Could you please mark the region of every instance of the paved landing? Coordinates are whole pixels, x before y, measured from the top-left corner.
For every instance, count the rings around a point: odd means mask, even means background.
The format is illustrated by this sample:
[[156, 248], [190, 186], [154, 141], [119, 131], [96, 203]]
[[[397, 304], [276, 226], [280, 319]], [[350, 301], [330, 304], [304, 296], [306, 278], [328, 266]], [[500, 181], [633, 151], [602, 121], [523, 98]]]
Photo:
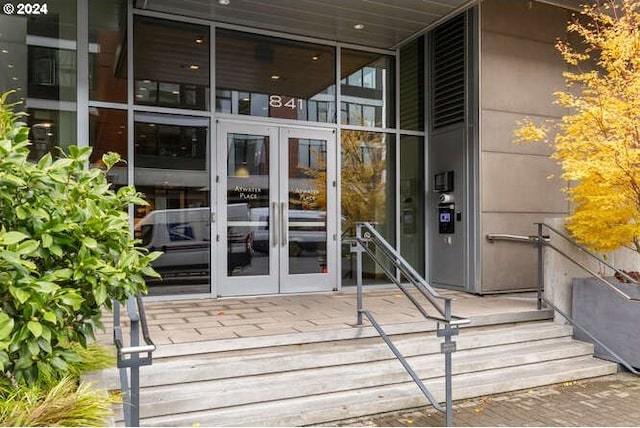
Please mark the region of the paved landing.
[[[284, 295], [235, 298], [204, 299], [165, 301], [147, 301], [145, 305], [151, 337], [157, 345], [186, 343], [203, 341], [333, 330], [352, 328], [356, 321], [356, 297], [355, 288], [340, 292], [321, 294]], [[439, 290], [441, 295], [453, 298], [453, 314], [472, 319], [479, 316], [488, 317], [509, 314], [524, 314], [536, 311], [535, 293], [480, 296], [448, 290]], [[382, 324], [397, 324], [424, 321], [422, 317], [398, 289], [385, 288], [365, 290], [364, 304], [366, 309], [374, 313]], [[104, 318], [106, 330], [99, 340], [109, 343], [111, 339], [112, 323], [112, 314], [105, 314]]]

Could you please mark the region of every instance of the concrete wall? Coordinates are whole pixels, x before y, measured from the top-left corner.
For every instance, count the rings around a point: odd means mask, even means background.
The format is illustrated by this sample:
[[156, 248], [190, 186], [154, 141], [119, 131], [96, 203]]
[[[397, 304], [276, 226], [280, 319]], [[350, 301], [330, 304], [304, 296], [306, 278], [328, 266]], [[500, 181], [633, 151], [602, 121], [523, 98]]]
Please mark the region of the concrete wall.
[[553, 92], [564, 88], [562, 73], [565, 68], [564, 62], [554, 46], [558, 37], [566, 37], [566, 26], [570, 13], [563, 9], [527, 0], [486, 0], [480, 3], [480, 127], [480, 215], [481, 293], [503, 292], [512, 290], [533, 289], [536, 283], [536, 252], [532, 245], [510, 242], [489, 243], [483, 238], [489, 233], [504, 233], [530, 235], [537, 233], [533, 222], [543, 221], [545, 217], [563, 217], [569, 212], [569, 205], [560, 189], [566, 184], [559, 178], [560, 170], [555, 161], [549, 159], [550, 148], [543, 144], [517, 144], [513, 142], [513, 132], [517, 127], [517, 121], [527, 117], [535, 121], [560, 118], [565, 111], [553, 103]]
[[[589, 277], [589, 273], [568, 260], [557, 252], [549, 248], [545, 248], [544, 255], [544, 296], [555, 306], [566, 314], [572, 315], [572, 279], [577, 278]], [[614, 271], [576, 248], [563, 239], [554, 234], [550, 234], [551, 244], [590, 270], [604, 277], [610, 277], [614, 275]], [[618, 269], [627, 271], [638, 270], [640, 255], [634, 251], [626, 248], [621, 249], [605, 254], [596, 254]], [[547, 218], [545, 222], [566, 235], [570, 235], [565, 229], [565, 218]], [[562, 316], [556, 313], [554, 317], [555, 321], [561, 323], [568, 323]]]

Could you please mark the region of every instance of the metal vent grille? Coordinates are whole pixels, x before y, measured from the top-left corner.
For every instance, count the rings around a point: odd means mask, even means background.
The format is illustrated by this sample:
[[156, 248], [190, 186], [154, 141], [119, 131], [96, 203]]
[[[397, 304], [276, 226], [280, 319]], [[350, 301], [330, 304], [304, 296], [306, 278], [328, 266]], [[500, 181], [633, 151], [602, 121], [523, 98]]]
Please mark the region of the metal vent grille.
[[433, 66], [432, 83], [432, 124], [435, 129], [464, 121], [465, 105], [465, 15], [461, 14], [439, 27], [433, 31], [433, 55], [432, 62]]

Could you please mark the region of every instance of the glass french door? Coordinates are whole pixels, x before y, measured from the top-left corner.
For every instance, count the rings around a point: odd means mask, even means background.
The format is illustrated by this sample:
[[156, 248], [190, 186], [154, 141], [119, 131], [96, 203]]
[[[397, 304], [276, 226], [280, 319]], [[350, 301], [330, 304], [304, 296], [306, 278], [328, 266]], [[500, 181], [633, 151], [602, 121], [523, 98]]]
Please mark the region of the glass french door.
[[222, 296], [326, 291], [335, 289], [337, 279], [336, 260], [335, 133], [331, 130], [304, 129], [225, 123], [218, 123], [218, 146], [217, 261], [217, 294]]

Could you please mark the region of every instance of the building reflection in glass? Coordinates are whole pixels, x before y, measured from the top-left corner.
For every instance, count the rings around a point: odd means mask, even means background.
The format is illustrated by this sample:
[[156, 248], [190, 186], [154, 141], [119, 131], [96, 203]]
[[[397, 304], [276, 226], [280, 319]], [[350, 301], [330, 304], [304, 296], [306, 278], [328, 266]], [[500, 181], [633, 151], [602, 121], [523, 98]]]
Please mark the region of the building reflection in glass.
[[[165, 252], [162, 256], [154, 262], [154, 267], [163, 276], [163, 280], [148, 280], [149, 294], [209, 293], [211, 237], [210, 216], [209, 170], [207, 160], [208, 128], [206, 119], [202, 124], [185, 123], [178, 118], [163, 116], [157, 120], [136, 120], [134, 127], [134, 182], [136, 189], [144, 194], [149, 205], [145, 207], [136, 207], [134, 232], [147, 248]], [[174, 123], [164, 123], [170, 118]]]

